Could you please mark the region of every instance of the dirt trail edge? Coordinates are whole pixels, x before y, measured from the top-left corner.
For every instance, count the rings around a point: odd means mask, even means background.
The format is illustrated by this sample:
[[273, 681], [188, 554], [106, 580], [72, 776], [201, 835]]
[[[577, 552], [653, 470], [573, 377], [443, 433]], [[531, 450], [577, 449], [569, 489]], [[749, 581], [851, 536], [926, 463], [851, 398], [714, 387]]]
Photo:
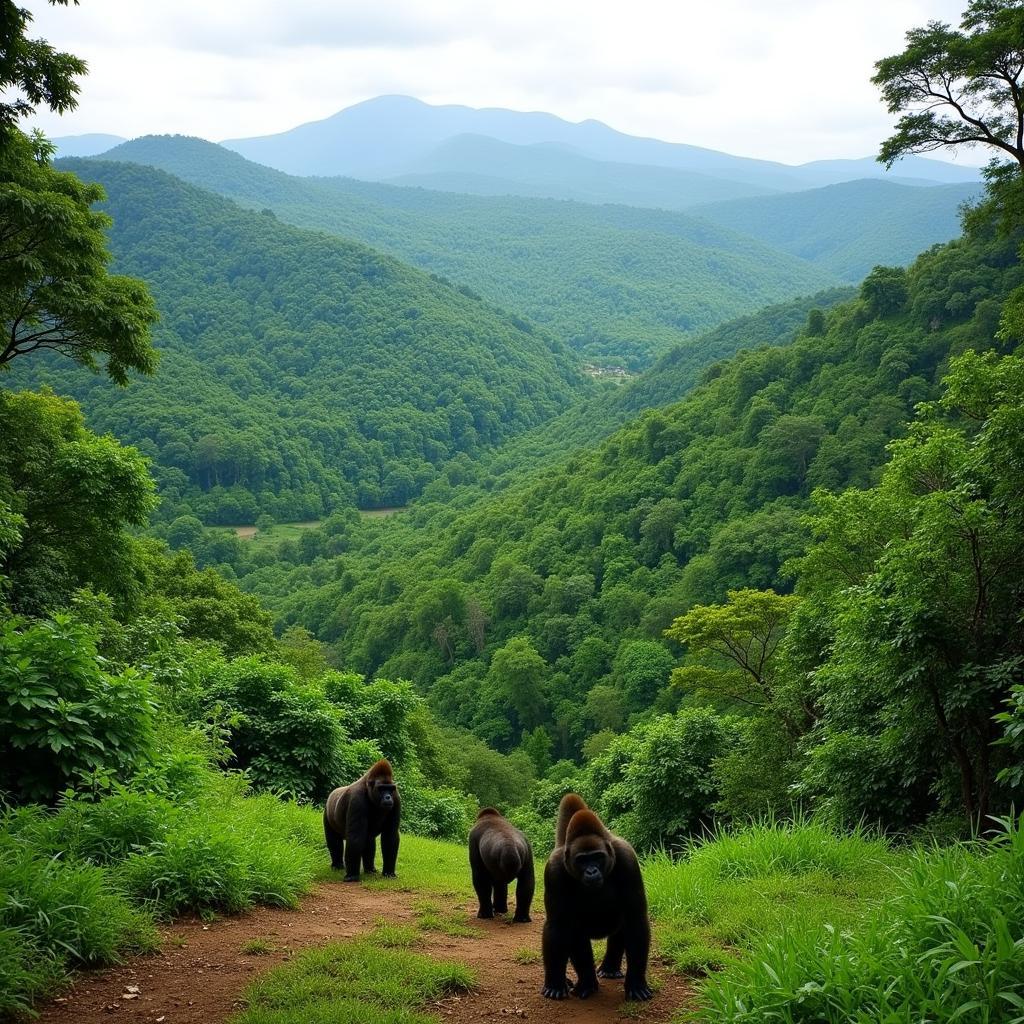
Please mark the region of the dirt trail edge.
[[[243, 1007], [243, 990], [259, 974], [289, 959], [296, 951], [369, 932], [381, 917], [391, 923], [415, 923], [413, 905], [423, 894], [339, 884], [320, 884], [297, 911], [261, 908], [246, 914], [205, 923], [195, 918], [181, 919], [162, 929], [163, 943], [159, 952], [101, 971], [79, 973], [62, 996], [39, 1007], [42, 1022], [181, 1024], [219, 1024]], [[477, 921], [474, 904], [462, 904], [467, 923], [480, 930], [478, 935], [463, 938], [425, 931], [419, 953], [463, 961], [477, 973], [478, 990], [462, 996], [446, 998], [430, 1008], [450, 1024], [516, 1019], [563, 1024], [622, 1021], [624, 1017], [654, 1022], [668, 1021], [676, 1010], [692, 1002], [692, 991], [684, 980], [654, 965], [652, 975], [660, 989], [651, 1004], [630, 1004], [623, 1014], [622, 981], [603, 981], [599, 994], [586, 1000], [549, 1001], [540, 996], [541, 963], [520, 964], [514, 956], [525, 949], [539, 952], [543, 914], [535, 909], [532, 924], [512, 926], [503, 920]], [[274, 948], [264, 956], [243, 952], [244, 944], [263, 939]]]

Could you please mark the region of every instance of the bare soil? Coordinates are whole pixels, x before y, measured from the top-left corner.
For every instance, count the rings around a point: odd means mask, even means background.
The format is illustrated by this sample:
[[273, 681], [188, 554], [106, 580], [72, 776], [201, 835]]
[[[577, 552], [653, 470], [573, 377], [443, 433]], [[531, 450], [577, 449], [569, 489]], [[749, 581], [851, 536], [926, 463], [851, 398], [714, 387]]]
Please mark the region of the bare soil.
[[[197, 918], [180, 919], [164, 929], [161, 950], [107, 970], [80, 973], [62, 996], [41, 1007], [40, 1020], [48, 1023], [145, 1022], [149, 1024], [219, 1024], [243, 1007], [242, 992], [257, 975], [287, 960], [297, 951], [370, 931], [381, 917], [395, 924], [414, 924], [413, 905], [419, 895], [398, 890], [377, 890], [338, 883], [320, 885], [296, 911], [265, 909], [206, 923]], [[465, 903], [466, 922], [480, 930], [473, 938], [423, 931], [424, 942], [416, 951], [466, 963], [477, 973], [478, 988], [472, 993], [446, 998], [430, 1008], [450, 1024], [521, 1019], [541, 1023], [576, 1024], [634, 1019], [652, 1022], [666, 1021], [693, 999], [686, 981], [655, 964], [651, 974], [659, 990], [650, 1004], [623, 1004], [621, 981], [602, 980], [600, 993], [584, 1001], [573, 998], [558, 1003], [541, 997], [542, 963], [519, 964], [515, 955], [526, 949], [539, 952], [543, 914], [535, 909], [530, 925], [513, 925], [502, 919], [477, 921], [475, 904]], [[274, 949], [265, 956], [242, 952], [250, 940], [266, 940]]]

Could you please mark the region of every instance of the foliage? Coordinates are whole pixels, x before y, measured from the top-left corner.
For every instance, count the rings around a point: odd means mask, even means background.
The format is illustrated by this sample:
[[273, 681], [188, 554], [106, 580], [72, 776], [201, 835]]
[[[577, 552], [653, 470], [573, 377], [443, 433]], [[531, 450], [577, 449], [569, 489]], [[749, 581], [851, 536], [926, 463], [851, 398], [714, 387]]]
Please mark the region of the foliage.
[[[996, 776], [1007, 761], [999, 756], [997, 720], [1024, 665], [1021, 580], [1024, 575], [1024, 491], [1019, 442], [1024, 416], [1024, 359], [967, 353], [952, 362], [945, 395], [937, 405], [924, 407], [907, 438], [891, 444], [892, 458], [875, 489], [817, 496], [817, 514], [812, 520], [817, 542], [802, 565], [802, 585], [832, 621], [831, 652], [816, 672], [822, 710], [822, 746], [812, 755], [816, 766], [807, 788], [844, 815], [870, 814], [896, 826], [924, 815], [936, 804], [941, 811], [958, 807], [978, 826], [1013, 797], [997, 788]], [[867, 791], [878, 786], [883, 804]]]
[[[299, 622], [332, 647], [335, 660], [368, 674], [400, 675], [415, 682], [444, 721], [469, 730], [505, 754], [541, 724], [553, 741], [552, 758], [578, 758], [589, 733], [628, 725], [629, 706], [618, 670], [630, 644], [662, 642], [663, 631], [695, 605], [720, 605], [730, 590], [770, 590], [783, 599], [794, 585], [789, 564], [805, 553], [810, 537], [804, 517], [815, 488], [868, 488], [877, 483], [889, 440], [903, 435], [916, 403], [936, 397], [951, 354], [991, 346], [1000, 302], [1022, 279], [1015, 240], [978, 228], [975, 234], [923, 254], [900, 280], [907, 292], [900, 308], [877, 303], [874, 291], [828, 310], [825, 335], [801, 335], [787, 345], [745, 352], [708, 370], [703, 383], [677, 404], [647, 412], [594, 449], [515, 478], [478, 476], [475, 484], [431, 495], [404, 515], [370, 523], [349, 535], [349, 549], [318, 564], [302, 563], [273, 572], [240, 566], [242, 584], [262, 596], [284, 622]], [[808, 685], [830, 631], [811, 615], [798, 631], [808, 640], [793, 678], [786, 676], [784, 709], [798, 738], [819, 713]], [[509, 642], [530, 668], [521, 687], [504, 670]], [[681, 696], [663, 687], [653, 698], [658, 711], [674, 711]], [[445, 624], [448, 654], [432, 638], [437, 625]], [[774, 763], [789, 762], [791, 752], [782, 750]], [[677, 657], [680, 649], [670, 641], [664, 649]]]
[[959, 31], [937, 20], [907, 32], [907, 47], [902, 53], [877, 61], [874, 81], [891, 113], [903, 113], [893, 136], [883, 142], [879, 158], [889, 167], [903, 155], [981, 144], [993, 151], [994, 157], [1008, 156], [1024, 168], [1024, 110], [1020, 102], [1020, 80], [1024, 70], [1024, 14], [1017, 4], [1003, 0], [971, 0], [962, 17]]
[[[58, 114], [76, 107], [79, 86], [75, 79], [86, 72], [85, 62], [68, 53], [57, 51], [43, 39], [28, 39], [26, 34], [33, 15], [26, 9], [17, 7], [14, 3], [5, 3], [0, 30], [0, 53], [4, 56], [0, 68], [0, 91], [14, 93], [11, 101], [0, 104], [0, 135], [7, 144], [18, 120], [33, 113], [41, 103]], [[67, 5], [68, 0], [50, 0], [51, 4]]]
[[11, 619], [0, 623], [0, 743], [12, 755], [4, 758], [0, 774], [0, 789], [10, 800], [53, 802], [64, 789], [129, 775], [151, 751], [155, 708], [147, 680], [132, 668], [117, 674], [106, 672], [90, 630], [69, 616], [33, 622]]
[[[51, 350], [69, 357], [82, 366], [96, 370], [98, 357], [104, 359], [107, 375], [118, 384], [127, 384], [129, 370], [151, 373], [157, 361], [150, 344], [150, 329], [158, 314], [144, 284], [137, 279], [109, 274], [105, 232], [111, 218], [90, 208], [106, 197], [100, 186], [85, 183], [71, 173], [56, 171], [50, 164], [44, 147], [15, 130], [4, 132], [0, 154], [0, 312], [0, 370], [31, 352]], [[9, 104], [0, 105], [1, 130]], [[5, 21], [13, 5], [6, 4]]]
[[0, 571], [8, 577], [12, 608], [37, 615], [66, 606], [77, 587], [91, 586], [112, 596], [122, 609], [129, 609], [138, 601], [142, 583], [138, 549], [126, 530], [144, 525], [155, 503], [146, 462], [137, 450], [121, 446], [113, 437], [99, 436], [86, 430], [80, 410], [73, 402], [52, 395], [0, 391], [0, 432], [5, 442], [0, 448], [0, 500], [30, 525], [0, 551]]
[[1022, 953], [1024, 946], [1024, 834], [1019, 823], [1008, 822], [1006, 832], [983, 844], [912, 853], [907, 869], [892, 876], [888, 898], [867, 920], [848, 929], [810, 924], [764, 932], [752, 943], [751, 955], [729, 966], [706, 990], [707, 1005], [701, 1019], [731, 1022], [773, 1020], [792, 1022], [953, 1020], [1018, 1021], [1024, 1004]]
[[659, 716], [613, 741], [605, 752], [592, 759], [585, 768], [583, 788], [593, 805], [610, 826], [641, 850], [677, 846], [710, 825], [713, 807], [719, 797], [712, 765], [737, 741], [737, 721], [719, 716], [707, 708], [682, 709], [675, 716]]

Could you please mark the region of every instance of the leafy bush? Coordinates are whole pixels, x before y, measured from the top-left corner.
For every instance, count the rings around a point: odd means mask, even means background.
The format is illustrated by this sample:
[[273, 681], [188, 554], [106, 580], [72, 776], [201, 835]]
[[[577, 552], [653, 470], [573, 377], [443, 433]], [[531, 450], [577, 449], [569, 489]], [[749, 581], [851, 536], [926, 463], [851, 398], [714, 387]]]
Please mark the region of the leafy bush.
[[1024, 831], [1020, 823], [1007, 823], [1006, 833], [989, 842], [914, 853], [909, 869], [893, 877], [894, 894], [862, 925], [846, 931], [833, 927], [796, 927], [763, 934], [749, 956], [731, 967], [709, 985], [704, 1019], [717, 1022], [779, 1021], [788, 1024], [802, 1022], [897, 1021], [1021, 1021], [1024, 1004]]
[[31, 622], [15, 619], [0, 624], [0, 747], [18, 752], [0, 763], [0, 789], [18, 800], [52, 801], [66, 787], [78, 785], [91, 776], [106, 774], [124, 778], [143, 760], [151, 748], [155, 708], [146, 678], [130, 668], [117, 675], [105, 671], [92, 630], [68, 616], [60, 615], [51, 620]]
[[402, 828], [416, 835], [462, 842], [470, 828], [474, 813], [473, 801], [464, 794], [452, 789], [432, 789], [404, 783], [401, 788], [402, 798]]
[[711, 765], [734, 745], [740, 733], [737, 719], [720, 716], [705, 708], [687, 708], [674, 715], [659, 716], [613, 741], [605, 752], [588, 763], [585, 780], [585, 793], [609, 825], [639, 848], [648, 850], [661, 845], [678, 845], [710, 822], [718, 795]]
[[233, 765], [245, 771], [256, 788], [321, 801], [340, 781], [358, 777], [379, 755], [375, 747], [365, 742], [350, 744], [338, 711], [316, 684], [303, 682], [294, 668], [249, 657], [215, 664], [196, 698], [193, 716], [221, 716], [230, 732], [227, 741], [233, 755]]

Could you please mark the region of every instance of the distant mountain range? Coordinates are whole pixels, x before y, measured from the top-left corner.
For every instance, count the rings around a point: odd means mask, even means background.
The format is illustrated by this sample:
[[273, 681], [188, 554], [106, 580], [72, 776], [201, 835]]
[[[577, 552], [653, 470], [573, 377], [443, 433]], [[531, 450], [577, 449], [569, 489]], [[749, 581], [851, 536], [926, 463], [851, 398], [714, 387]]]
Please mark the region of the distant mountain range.
[[[880, 178], [912, 185], [958, 184], [979, 181], [978, 169], [917, 157], [907, 157], [890, 173], [870, 157], [850, 160], [823, 160], [797, 165], [747, 158], [700, 147], [623, 134], [596, 120], [571, 123], [548, 113], [433, 105], [405, 96], [383, 96], [351, 106], [321, 121], [307, 123], [276, 135], [226, 140], [223, 145], [258, 163], [299, 176], [342, 176], [486, 195], [512, 194], [681, 209], [707, 202], [810, 189], [863, 178]], [[123, 141], [116, 137], [76, 136], [55, 139], [61, 156], [98, 154], [101, 138]]]

